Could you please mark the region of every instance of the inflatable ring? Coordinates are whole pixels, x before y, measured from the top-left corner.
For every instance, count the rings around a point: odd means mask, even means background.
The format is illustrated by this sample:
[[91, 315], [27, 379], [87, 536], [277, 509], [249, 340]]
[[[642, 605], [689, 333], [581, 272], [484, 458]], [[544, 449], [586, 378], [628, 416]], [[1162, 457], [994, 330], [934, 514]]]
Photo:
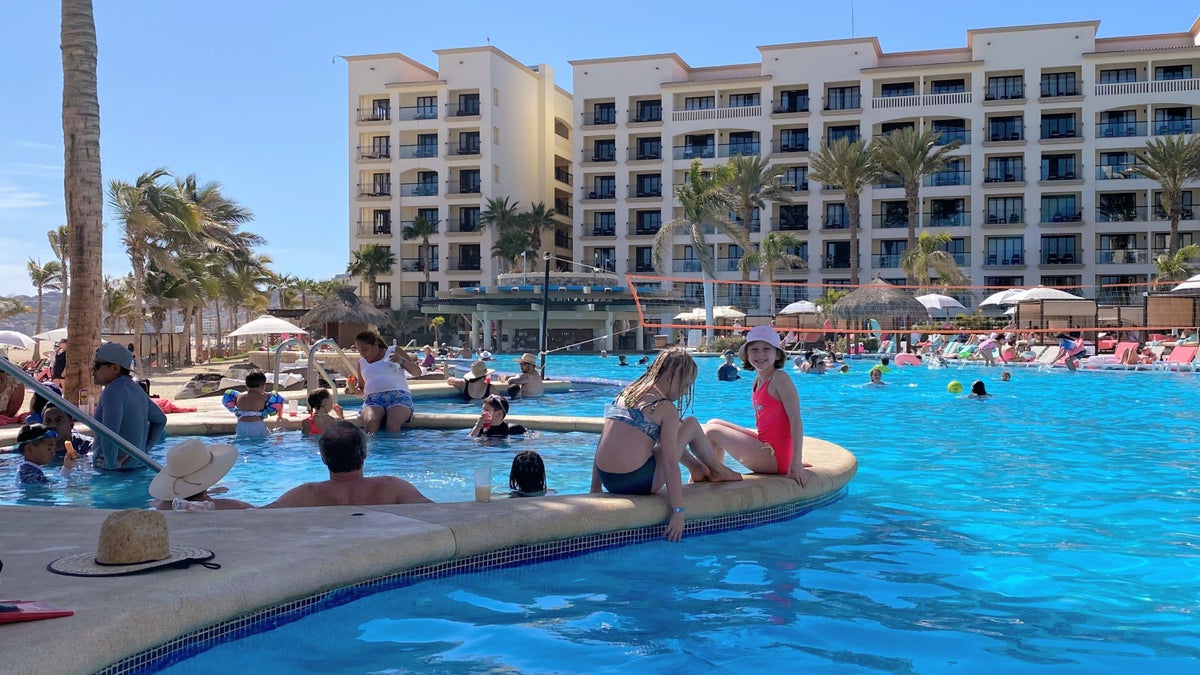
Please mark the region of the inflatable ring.
[[900, 353], [895, 356], [894, 361], [897, 365], [912, 366], [922, 365], [922, 359], [916, 355], [905, 353]]
[[963, 393], [963, 387], [962, 383], [956, 380], [951, 380], [947, 385], [947, 390], [949, 393], [957, 395]]

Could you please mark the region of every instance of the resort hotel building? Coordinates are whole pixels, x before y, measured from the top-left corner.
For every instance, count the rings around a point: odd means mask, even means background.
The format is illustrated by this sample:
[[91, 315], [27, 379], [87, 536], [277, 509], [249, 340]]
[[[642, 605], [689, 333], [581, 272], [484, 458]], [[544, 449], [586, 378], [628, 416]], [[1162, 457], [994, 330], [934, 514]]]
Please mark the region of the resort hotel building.
[[[553, 204], [564, 226], [555, 237], [553, 253], [586, 271], [615, 274], [603, 283], [624, 293], [624, 273], [675, 278], [659, 285], [689, 307], [701, 300], [699, 257], [684, 234], [675, 239], [663, 270], [652, 265], [652, 244], [660, 225], [681, 214], [672, 194], [695, 158], [708, 168], [737, 155], [759, 155], [784, 168], [792, 203], [769, 203], [749, 224], [754, 244], [771, 231], [794, 234], [807, 267], [777, 273], [776, 281], [847, 285], [851, 266], [848, 215], [843, 191], [808, 179], [810, 153], [838, 138], [868, 138], [908, 126], [939, 132], [942, 142], [961, 141], [945, 171], [927, 176], [920, 191], [920, 230], [951, 235], [947, 249], [976, 286], [1082, 286], [1079, 292], [1104, 304], [1137, 304], [1141, 294], [1105, 286], [1148, 282], [1154, 275], [1153, 257], [1167, 248], [1168, 221], [1158, 203], [1158, 184], [1131, 172], [1135, 152], [1157, 136], [1194, 133], [1200, 125], [1200, 21], [1181, 33], [1098, 38], [1099, 21], [969, 30], [966, 47], [886, 54], [875, 37], [762, 46], [754, 63], [693, 68], [673, 53], [573, 61], [573, 95], [554, 87], [548, 66], [524, 67], [494, 47], [441, 50], [437, 72], [399, 54], [350, 57], [350, 243], [352, 250], [370, 243], [390, 245], [401, 263], [381, 279], [394, 309], [458, 288], [497, 289], [498, 262], [490, 254], [496, 233], [477, 228], [479, 211], [490, 196]], [[882, 182], [863, 191], [859, 236], [861, 278], [904, 282], [899, 262], [907, 243], [907, 206], [902, 187]], [[762, 316], [812, 293], [805, 287], [787, 287], [774, 294], [775, 308], [754, 288], [719, 286], [717, 301]], [[709, 236], [721, 279], [740, 280], [739, 261], [747, 252], [723, 234]], [[421, 215], [441, 221], [428, 254], [418, 257], [419, 242], [400, 239], [403, 223]], [[1200, 243], [1197, 186], [1184, 192], [1183, 243]], [[433, 272], [429, 286], [424, 281], [423, 264]]]

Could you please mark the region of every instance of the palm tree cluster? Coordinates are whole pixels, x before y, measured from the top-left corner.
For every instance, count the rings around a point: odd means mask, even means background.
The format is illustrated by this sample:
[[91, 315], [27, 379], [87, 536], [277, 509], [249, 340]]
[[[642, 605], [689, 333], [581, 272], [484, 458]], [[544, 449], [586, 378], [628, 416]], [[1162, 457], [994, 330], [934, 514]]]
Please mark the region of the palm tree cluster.
[[496, 233], [496, 242], [492, 248], [492, 255], [508, 262], [510, 271], [517, 267], [523, 254], [538, 254], [542, 247], [545, 230], [554, 230], [560, 226], [555, 219], [555, 210], [542, 202], [533, 203], [528, 210], [522, 210], [519, 202], [510, 202], [508, 197], [488, 199], [485, 208], [480, 215], [480, 225], [494, 229]]

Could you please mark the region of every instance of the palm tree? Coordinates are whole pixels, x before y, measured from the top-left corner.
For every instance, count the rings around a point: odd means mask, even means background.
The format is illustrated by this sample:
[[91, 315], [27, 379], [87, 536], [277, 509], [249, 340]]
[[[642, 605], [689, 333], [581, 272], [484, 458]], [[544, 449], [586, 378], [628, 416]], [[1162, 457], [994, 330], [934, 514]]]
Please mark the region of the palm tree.
[[61, 22], [60, 41], [63, 69], [62, 117], [65, 155], [64, 162], [64, 182], [70, 257], [72, 261], [68, 331], [73, 338], [69, 341], [64, 396], [77, 402], [80, 386], [91, 380], [89, 369], [94, 351], [100, 342], [104, 192], [101, 173], [99, 111], [97, 77], [97, 41], [91, 0], [61, 0]]
[[558, 226], [558, 222], [555, 218], [556, 212], [552, 207], [547, 207], [543, 201], [531, 204], [531, 208], [518, 216], [518, 222], [521, 228], [526, 230], [529, 234], [531, 251], [540, 251], [543, 243], [543, 231], [548, 230], [555, 230]]
[[435, 342], [440, 344], [441, 340], [441, 332], [446, 323], [445, 317], [441, 316], [435, 316], [430, 322], [429, 329], [433, 331], [435, 335]]
[[60, 269], [59, 286], [61, 293], [61, 298], [56, 326], [64, 326], [68, 304], [69, 274], [69, 237], [66, 225], [61, 225], [57, 228], [47, 232], [48, 241], [55, 256], [58, 260]]
[[[729, 160], [730, 170], [729, 182], [725, 186], [731, 196], [731, 207], [744, 231], [744, 239], [749, 240], [753, 224], [752, 220], [755, 209], [761, 214], [765, 211], [767, 201], [791, 203], [791, 189], [780, 181], [786, 170], [779, 166], [772, 166], [769, 161], [757, 155], [736, 155]], [[743, 264], [741, 268], [743, 281], [749, 280], [750, 269]]]
[[480, 226], [495, 228], [498, 232], [516, 226], [520, 214], [520, 202], [509, 202], [509, 196], [501, 198], [491, 198], [487, 199], [484, 210], [480, 213]]
[[[950, 160], [950, 153], [962, 146], [958, 139], [939, 146], [940, 134], [911, 127], [903, 127], [877, 139], [874, 144], [873, 150], [883, 171], [899, 180], [903, 185], [908, 208], [908, 235], [907, 248], [912, 250], [917, 244], [917, 228], [919, 221], [919, 193], [921, 181], [924, 176], [944, 170]], [[907, 283], [912, 284], [916, 279], [910, 275]]]
[[353, 259], [347, 268], [347, 273], [353, 276], [361, 277], [368, 284], [368, 295], [374, 305], [378, 305], [377, 288], [377, 276], [384, 274], [388, 274], [396, 263], [395, 257], [388, 248], [374, 244], [366, 244], [358, 251], [353, 252]]
[[850, 239], [850, 284], [855, 287], [860, 283], [859, 270], [859, 235], [861, 204], [861, 193], [881, 176], [882, 171], [875, 154], [862, 139], [852, 141], [842, 136], [832, 143], [823, 145], [818, 152], [810, 157], [810, 178], [829, 186], [837, 186], [843, 190], [849, 219]]
[[[143, 315], [143, 299], [146, 268], [152, 263], [161, 270], [178, 275], [180, 270], [173, 253], [197, 240], [200, 233], [200, 220], [198, 213], [182, 195], [174, 183], [161, 181], [170, 176], [165, 169], [159, 168], [143, 174], [132, 184], [117, 180], [109, 181], [108, 199], [122, 225], [122, 240], [131, 263], [132, 279], [129, 290], [135, 316]], [[143, 321], [133, 321], [134, 345], [142, 345]]]
[[[682, 214], [662, 225], [653, 243], [653, 264], [656, 269], [664, 270], [664, 259], [671, 250], [673, 238], [678, 234], [687, 234], [698, 258], [700, 269], [705, 279], [715, 279], [717, 275], [714, 257], [706, 238], [705, 229], [710, 226], [727, 235], [747, 251], [750, 247], [740, 228], [729, 223], [724, 217], [731, 207], [731, 194], [723, 188], [728, 182], [731, 169], [728, 164], [720, 165], [708, 173], [703, 169], [700, 161], [696, 159], [692, 163], [684, 183], [675, 188], [674, 195], [682, 210]], [[703, 281], [703, 287], [706, 321], [706, 342], [713, 343], [713, 284], [709, 281]]]
[[1160, 137], [1147, 142], [1145, 148], [1134, 152], [1135, 163], [1130, 170], [1158, 183], [1161, 189], [1158, 205], [1171, 223], [1167, 253], [1168, 257], [1174, 256], [1182, 244], [1178, 226], [1183, 212], [1182, 194], [1188, 182], [1200, 179], [1200, 136], [1181, 135]]
[[135, 309], [131, 301], [132, 291], [130, 287], [131, 283], [129, 278], [115, 279], [105, 277], [103, 293], [103, 308], [105, 316], [102, 322], [106, 330], [113, 333], [117, 332], [122, 325], [127, 328], [140, 319], [140, 315]]
[[408, 241], [416, 239], [421, 239], [421, 248], [420, 252], [421, 266], [424, 272], [425, 286], [427, 294], [431, 286], [431, 268], [435, 265], [429, 258], [430, 246], [430, 237], [438, 232], [439, 220], [431, 220], [419, 215], [408, 225], [404, 226], [401, 233], [403, 240]]
[[1181, 281], [1190, 277], [1196, 265], [1193, 259], [1200, 258], [1200, 244], [1190, 244], [1181, 248], [1173, 254], [1160, 254], [1153, 260], [1157, 270], [1156, 281]]
[[944, 250], [952, 240], [952, 236], [947, 233], [932, 235], [928, 232], [922, 232], [918, 238], [916, 246], [907, 248], [901, 256], [899, 265], [909, 279], [916, 279], [921, 287], [929, 286], [931, 278], [930, 267], [937, 271], [941, 284], [956, 285], [967, 284], [968, 277], [960, 270], [953, 255]]
[[519, 227], [513, 227], [500, 231], [491, 250], [493, 256], [501, 259], [507, 262], [510, 270], [514, 270], [521, 255], [531, 250], [533, 246], [530, 234], [527, 230]]
[[295, 284], [295, 290], [300, 294], [301, 304], [301, 309], [308, 309], [307, 302], [309, 294], [316, 294], [318, 287], [318, 282], [310, 278], [299, 278]]
[[[56, 261], [51, 260], [44, 264], [29, 258], [27, 265], [27, 270], [31, 281], [36, 290], [37, 301], [35, 325], [35, 334], [42, 332], [43, 307], [43, 294], [45, 290], [61, 290], [61, 265]], [[37, 360], [40, 356], [39, 351], [40, 345], [36, 343], [33, 356]]]
[[752, 268], [757, 267], [759, 280], [763, 279], [765, 273], [767, 282], [767, 307], [774, 314], [774, 289], [775, 275], [779, 272], [790, 269], [803, 269], [807, 267], [806, 261], [799, 256], [788, 252], [800, 246], [800, 242], [793, 234], [770, 232], [762, 240], [757, 251], [752, 251], [742, 258], [740, 265], [744, 275]]

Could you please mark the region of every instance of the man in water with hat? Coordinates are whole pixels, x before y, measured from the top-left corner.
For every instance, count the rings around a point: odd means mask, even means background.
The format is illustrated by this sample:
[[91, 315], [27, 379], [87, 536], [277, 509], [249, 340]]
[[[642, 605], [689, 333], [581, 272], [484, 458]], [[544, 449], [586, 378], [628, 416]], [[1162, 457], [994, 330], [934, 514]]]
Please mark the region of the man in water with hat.
[[532, 397], [541, 396], [544, 392], [544, 386], [542, 377], [537, 369], [537, 360], [535, 354], [526, 353], [516, 360], [519, 365], [520, 373], [511, 377], [506, 381], [507, 391], [510, 398], [521, 397]]
[[[128, 349], [116, 343], [109, 342], [102, 345], [95, 354], [92, 371], [94, 384], [103, 386], [95, 412], [95, 418], [104, 426], [115, 432], [135, 447], [144, 451], [162, 439], [167, 417], [131, 377], [133, 356]], [[95, 440], [94, 464], [96, 468], [108, 470], [122, 470], [139, 468], [141, 464], [134, 460], [115, 443], [98, 434]]]

